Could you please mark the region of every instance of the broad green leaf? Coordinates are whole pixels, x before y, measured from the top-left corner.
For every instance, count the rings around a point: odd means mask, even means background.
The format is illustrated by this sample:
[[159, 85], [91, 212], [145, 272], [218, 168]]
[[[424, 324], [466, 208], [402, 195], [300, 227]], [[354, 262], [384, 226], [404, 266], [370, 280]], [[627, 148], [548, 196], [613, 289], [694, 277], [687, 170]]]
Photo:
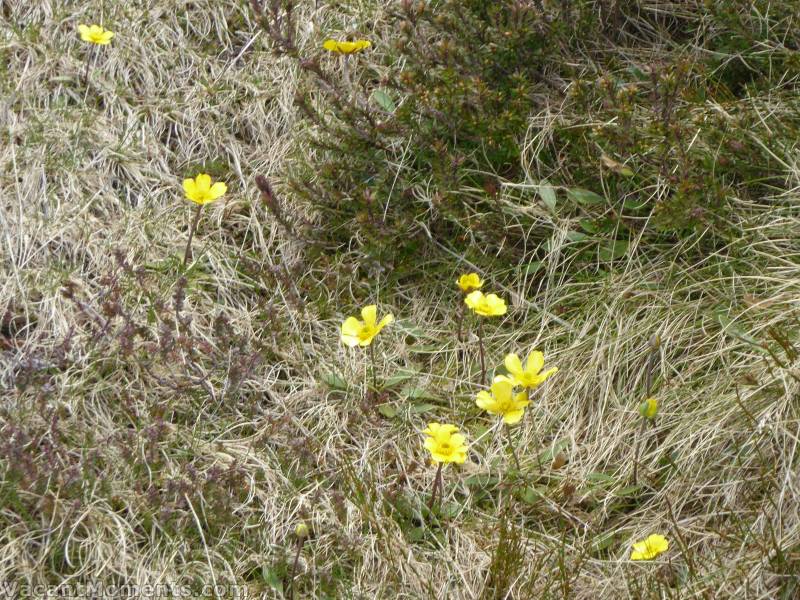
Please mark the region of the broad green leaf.
[[586, 480], [591, 482], [604, 484], [614, 482], [616, 481], [616, 478], [612, 476], [605, 473], [599, 472], [591, 472], [586, 476]]
[[593, 554], [598, 553], [610, 547], [615, 541], [615, 536], [614, 532], [609, 532], [596, 536], [592, 541], [590, 547]]
[[537, 272], [542, 269], [543, 265], [543, 261], [535, 261], [523, 266], [523, 270], [524, 274], [529, 275], [533, 274]]
[[331, 372], [327, 372], [329, 373], [324, 373], [321, 377], [322, 382], [330, 389], [339, 390], [347, 390], [349, 386], [347, 382], [343, 378], [336, 374]]
[[574, 231], [570, 231], [566, 233], [566, 238], [571, 242], [577, 242], [586, 240], [588, 236], [581, 232]]
[[414, 379], [419, 373], [408, 371], [401, 371], [391, 376], [384, 381], [384, 388], [390, 388], [399, 385], [411, 379]]
[[629, 246], [629, 241], [625, 240], [617, 240], [613, 242], [608, 242], [600, 247], [598, 252], [600, 260], [605, 261], [617, 260], [622, 257], [627, 253]]
[[761, 347], [757, 339], [750, 335], [746, 332], [723, 312], [720, 311], [716, 313], [717, 318], [725, 333], [729, 334], [743, 341], [758, 347], [761, 348]]
[[592, 205], [601, 204], [605, 202], [604, 198], [596, 193], [582, 188], [573, 188], [567, 190], [567, 195], [574, 201], [583, 205]]
[[535, 486], [526, 486], [522, 491], [520, 495], [520, 500], [530, 505], [535, 505], [539, 503], [542, 498], [546, 497], [547, 489], [543, 487], [539, 488]]
[[274, 569], [272, 569], [266, 565], [263, 565], [261, 574], [264, 581], [269, 587], [283, 595], [283, 586], [282, 579]]
[[465, 485], [471, 488], [482, 488], [493, 487], [497, 485], [499, 481], [499, 477], [486, 473], [479, 473], [467, 477], [463, 480]]
[[394, 112], [396, 109], [396, 104], [388, 93], [380, 89], [375, 89], [372, 94], [372, 99], [383, 109], [388, 112]]
[[544, 179], [539, 185], [538, 189], [539, 195], [546, 206], [551, 212], [555, 212], [557, 201], [557, 196], [554, 188]]
[[451, 518], [455, 517], [459, 514], [462, 509], [461, 505], [455, 502], [445, 502], [440, 506], [438, 511], [440, 515], [447, 518]]
[[419, 414], [433, 410], [439, 407], [435, 404], [427, 403], [421, 403], [419, 404], [412, 404], [409, 409], [410, 414]]
[[635, 484], [637, 485], [631, 485], [625, 486], [614, 492], [617, 497], [625, 497], [634, 495], [638, 493], [641, 489], [641, 485]]
[[392, 418], [396, 416], [398, 411], [396, 407], [391, 404], [382, 404], [377, 407], [378, 412], [382, 415], [387, 418]]
[[404, 387], [401, 393], [407, 400], [436, 400], [437, 397], [421, 387], [413, 386], [409, 385], [409, 386]]

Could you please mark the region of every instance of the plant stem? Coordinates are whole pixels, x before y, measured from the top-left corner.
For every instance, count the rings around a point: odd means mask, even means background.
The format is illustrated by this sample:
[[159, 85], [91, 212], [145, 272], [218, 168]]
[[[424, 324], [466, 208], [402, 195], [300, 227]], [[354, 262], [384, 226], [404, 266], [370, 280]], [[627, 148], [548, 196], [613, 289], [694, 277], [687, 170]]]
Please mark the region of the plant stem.
[[298, 538], [297, 541], [295, 554], [288, 581], [288, 595], [289, 600], [293, 600], [294, 596], [294, 579], [299, 562], [299, 559], [304, 540], [302, 538]]
[[439, 462], [438, 465], [428, 506], [429, 511], [432, 513], [434, 504], [436, 499], [436, 495], [437, 489], [441, 489], [442, 485], [442, 469], [443, 463]]
[[374, 392], [377, 394], [376, 369], [375, 346], [374, 340], [370, 347], [371, 371], [372, 384]]
[[198, 204], [193, 220], [190, 227], [189, 235], [186, 247], [183, 261], [183, 265], [186, 266], [188, 262], [192, 255], [191, 246], [192, 240], [201, 215], [202, 205]]
[[462, 303], [458, 311], [457, 318], [457, 338], [458, 342], [463, 342], [463, 333], [462, 328], [465, 312], [466, 305]]
[[642, 438], [643, 438], [647, 422], [646, 418], [642, 417], [642, 419], [639, 431], [637, 437], [635, 453], [635, 457], [633, 475], [633, 485], [637, 484], [639, 462]]
[[88, 78], [91, 64], [94, 57], [95, 51], [95, 47], [96, 46], [92, 45], [89, 50], [86, 60], [85, 67], [83, 75], [84, 84], [88, 87], [88, 82], [89, 84]]
[[508, 442], [511, 452], [515, 461], [516, 467], [519, 473], [523, 473], [521, 467], [516, 448], [514, 444], [510, 426], [508, 425], [504, 425], [504, 428], [506, 431]]
[[480, 381], [481, 385], [485, 384], [486, 371], [485, 362], [485, 357], [483, 341], [483, 327], [482, 320], [478, 316], [478, 331], [479, 351], [481, 371]]

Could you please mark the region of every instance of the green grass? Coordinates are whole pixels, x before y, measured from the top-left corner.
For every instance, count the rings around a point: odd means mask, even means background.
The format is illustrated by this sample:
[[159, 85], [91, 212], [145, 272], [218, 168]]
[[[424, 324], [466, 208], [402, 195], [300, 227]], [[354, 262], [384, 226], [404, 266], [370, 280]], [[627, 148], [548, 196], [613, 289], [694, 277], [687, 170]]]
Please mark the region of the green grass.
[[[274, 56], [245, 2], [135, 3], [107, 0], [91, 10], [83, 2], [5, 2], [1, 32], [0, 196], [0, 581], [23, 584], [187, 585], [199, 596], [205, 583], [245, 586], [253, 595], [287, 596], [298, 522], [310, 526], [293, 585], [295, 598], [793, 598], [797, 594], [800, 538], [797, 510], [800, 254], [796, 145], [773, 147], [766, 127], [752, 126], [751, 144], [735, 160], [760, 165], [770, 155], [770, 179], [729, 197], [730, 235], [698, 229], [668, 236], [632, 235], [626, 252], [602, 256], [597, 240], [560, 186], [554, 211], [527, 187], [540, 180], [534, 151], [524, 153], [520, 180], [501, 185], [496, 212], [521, 259], [505, 263], [480, 230], [468, 252], [484, 269], [485, 285], [510, 303], [507, 315], [485, 323], [488, 372], [501, 372], [504, 354], [540, 349], [559, 372], [537, 391], [522, 423], [513, 429], [523, 472], [517, 472], [497, 423], [474, 405], [479, 370], [474, 324], [463, 343], [455, 338], [455, 318], [461, 298], [454, 280], [472, 267], [450, 239], [422, 232], [414, 262], [396, 271], [350, 246], [322, 251], [286, 234], [253, 185], [256, 174], [282, 184], [308, 128], [293, 105], [299, 70], [291, 60]], [[455, 423], [468, 435], [471, 456], [463, 466], [444, 468], [444, 499], [433, 515], [426, 506], [435, 471], [423, 448], [421, 431], [431, 419]], [[340, 322], [370, 301], [398, 319], [377, 336], [378, 392], [367, 395], [368, 354], [340, 343]], [[301, 7], [300, 47], [312, 51], [346, 13], [356, 24], [382, 19], [380, 2]], [[192, 208], [183, 198], [180, 180], [202, 169], [228, 182], [229, 194], [203, 211], [189, 271], [180, 270]], [[745, 102], [769, 124], [796, 109], [796, 75], [788, 68], [780, 90], [755, 89]], [[650, 339], [662, 339], [652, 385], [661, 411], [642, 439], [638, 482], [632, 481]], [[101, 21], [118, 36], [97, 54], [87, 86], [82, 80], [86, 50], [76, 35], [77, 23]], [[657, 531], [672, 543], [669, 552], [648, 564], [629, 561], [631, 544]], [[539, 114], [519, 143], [529, 150], [554, 142], [555, 115]], [[291, 218], [308, 219], [323, 233], [327, 222], [287, 193], [279, 201]], [[796, 48], [763, 48], [763, 60], [794, 58]], [[642, 2], [642, 9], [680, 12], [680, 6]], [[703, 111], [724, 110], [712, 97]], [[599, 164], [579, 167], [606, 176]]]

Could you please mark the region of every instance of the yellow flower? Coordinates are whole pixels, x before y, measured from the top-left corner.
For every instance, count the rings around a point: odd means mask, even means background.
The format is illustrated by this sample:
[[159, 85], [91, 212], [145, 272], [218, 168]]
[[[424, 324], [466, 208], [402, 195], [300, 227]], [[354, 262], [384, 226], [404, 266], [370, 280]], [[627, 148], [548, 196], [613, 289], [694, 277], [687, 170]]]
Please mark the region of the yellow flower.
[[479, 407], [494, 415], [502, 416], [504, 422], [509, 425], [517, 423], [521, 420], [525, 409], [530, 402], [526, 391], [514, 393], [514, 381], [507, 377], [500, 375], [495, 377], [491, 387], [491, 394], [486, 391], [481, 391], [477, 394], [476, 403]]
[[639, 409], [640, 415], [646, 419], [654, 419], [657, 414], [658, 410], [658, 401], [654, 398], [648, 398], [641, 403]]
[[465, 304], [477, 314], [483, 316], [499, 316], [507, 313], [507, 307], [503, 299], [500, 298], [495, 294], [484, 295], [481, 291], [476, 290], [467, 295], [465, 299]]
[[394, 321], [394, 316], [390, 313], [383, 317], [380, 322], [377, 322], [377, 309], [376, 305], [370, 305], [363, 308], [361, 311], [363, 321], [351, 316], [344, 321], [341, 327], [341, 336], [342, 342], [351, 347], [358, 346], [368, 346], [376, 335], [387, 325]]
[[94, 24], [88, 26], [84, 24], [79, 24], [78, 28], [81, 40], [87, 42], [98, 45], [108, 45], [115, 34], [114, 32], [104, 29], [102, 26]]
[[455, 463], [462, 464], [466, 461], [467, 446], [465, 438], [462, 434], [458, 433], [458, 429], [455, 425], [449, 424], [442, 424], [433, 422], [428, 424], [428, 427], [422, 432], [429, 437], [425, 438], [424, 446], [431, 454], [432, 460], [437, 463]]
[[359, 52], [372, 46], [369, 40], [343, 41], [328, 39], [323, 44], [324, 48], [329, 51], [342, 54], [351, 54]]
[[477, 273], [462, 274], [457, 281], [458, 285], [463, 292], [467, 293], [471, 291], [480, 289], [483, 285], [484, 282], [482, 281]]
[[202, 173], [197, 175], [195, 179], [188, 178], [183, 181], [183, 188], [187, 199], [198, 204], [203, 205], [215, 201], [226, 193], [227, 187], [225, 183], [221, 182], [212, 183], [210, 175]]
[[643, 541], [639, 542], [633, 544], [633, 549], [631, 555], [631, 560], [651, 560], [669, 549], [669, 542], [663, 535], [657, 534], [652, 534]]
[[544, 357], [542, 352], [538, 351], [532, 351], [528, 357], [524, 368], [518, 355], [513, 353], [506, 355], [504, 362], [507, 370], [511, 375], [516, 384], [525, 388], [532, 389], [537, 387], [553, 374], [557, 372], [559, 368], [555, 367], [549, 369], [543, 373], [540, 372], [544, 365]]

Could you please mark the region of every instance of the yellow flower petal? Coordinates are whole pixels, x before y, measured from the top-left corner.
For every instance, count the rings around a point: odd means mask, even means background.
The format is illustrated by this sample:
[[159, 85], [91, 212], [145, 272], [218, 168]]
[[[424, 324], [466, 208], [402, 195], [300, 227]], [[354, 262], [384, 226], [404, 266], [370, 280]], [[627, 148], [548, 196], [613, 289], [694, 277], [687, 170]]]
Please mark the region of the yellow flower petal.
[[468, 292], [482, 288], [483, 282], [477, 273], [468, 273], [460, 276], [457, 282], [458, 285], [463, 292]]
[[361, 51], [370, 47], [371, 47], [371, 42], [367, 40], [358, 40], [353, 42], [349, 41], [341, 41], [330, 39], [328, 39], [323, 42], [323, 48], [329, 51], [345, 54], [349, 54]]
[[211, 184], [211, 177], [207, 174], [201, 173], [196, 176], [195, 181], [196, 188], [200, 191], [206, 192], [210, 190]]
[[493, 396], [496, 398], [499, 403], [507, 404], [511, 399], [514, 383], [510, 380], [502, 376], [496, 376], [490, 388]]
[[663, 535], [657, 534], [652, 534], [642, 541], [633, 544], [633, 549], [631, 555], [631, 560], [651, 560], [669, 549], [669, 542]]
[[511, 425], [518, 423], [522, 418], [524, 414], [524, 410], [515, 410], [507, 412], [503, 415], [503, 420], [506, 424]]
[[223, 182], [216, 182], [211, 186], [209, 191], [211, 196], [212, 200], [216, 200], [222, 196], [227, 192], [227, 185]]
[[367, 327], [372, 328], [376, 327], [377, 315], [377, 305], [369, 305], [362, 308], [361, 313], [362, 318]]
[[476, 397], [476, 405], [480, 408], [487, 411], [491, 412], [495, 404], [493, 399], [490, 393], [484, 390], [485, 391], [479, 391]]
[[520, 358], [516, 353], [511, 353], [506, 355], [504, 362], [504, 364], [508, 372], [515, 376], [519, 376], [523, 373], [523, 369]]
[[544, 354], [540, 351], [532, 351], [527, 358], [525, 370], [533, 374], [538, 374], [541, 370], [544, 365]]
[[381, 331], [385, 326], [393, 322], [394, 318], [393, 314], [389, 313], [383, 317], [376, 327], [376, 333]]
[[196, 194], [196, 187], [195, 182], [192, 178], [188, 178], [183, 180], [183, 188], [185, 193], [188, 198], [190, 198]]
[[354, 317], [348, 317], [343, 323], [341, 327], [341, 340], [348, 346], [353, 347], [360, 344], [360, 334], [362, 329], [362, 325], [360, 321]]
[[540, 382], [543, 382], [558, 371], [558, 367], [552, 367], [543, 373], [539, 375]]

